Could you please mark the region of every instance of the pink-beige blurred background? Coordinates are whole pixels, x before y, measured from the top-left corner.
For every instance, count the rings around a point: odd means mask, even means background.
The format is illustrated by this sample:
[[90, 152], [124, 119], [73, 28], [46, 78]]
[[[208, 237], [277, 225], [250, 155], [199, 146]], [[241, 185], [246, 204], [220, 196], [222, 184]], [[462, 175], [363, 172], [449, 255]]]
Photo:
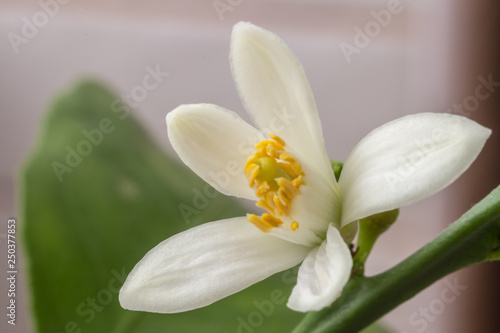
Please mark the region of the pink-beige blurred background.
[[[398, 223], [380, 238], [368, 262], [368, 274], [374, 274], [389, 268], [423, 246], [500, 183], [499, 132], [500, 86], [477, 104], [470, 104], [482, 79], [500, 82], [499, 60], [500, 4], [495, 1], [439, 0], [389, 1], [385, 0], [291, 1], [210, 0], [166, 1], [3, 0], [0, 4], [0, 148], [1, 219], [0, 236], [0, 304], [6, 303], [6, 222], [9, 217], [18, 217], [16, 206], [16, 175], [21, 164], [36, 143], [41, 120], [54, 96], [70, 88], [82, 77], [100, 78], [120, 95], [130, 94], [136, 86], [141, 85], [148, 67], [170, 73], [134, 107], [134, 114], [164, 148], [171, 153], [164, 122], [165, 114], [180, 104], [206, 102], [220, 105], [238, 112], [247, 119], [232, 82], [228, 59], [231, 28], [237, 21], [249, 21], [276, 33], [288, 44], [302, 62], [316, 98], [330, 158], [343, 160], [358, 141], [372, 129], [392, 119], [416, 112], [460, 112], [458, 108], [465, 103], [467, 116], [494, 130], [494, 134], [473, 166], [453, 185], [431, 198], [402, 209]], [[489, 263], [461, 271], [440, 281], [396, 309], [382, 319], [387, 326], [400, 333], [492, 332], [500, 304], [499, 263]], [[26, 296], [25, 286], [21, 285], [17, 325], [11, 327], [3, 314], [0, 322], [1, 332], [30, 332], [29, 300]], [[465, 286], [452, 303], [440, 302], [443, 292], [452, 282]], [[19, 277], [26, 279], [20, 257]], [[27, 21], [37, 24], [34, 29], [25, 28]], [[367, 28], [368, 40], [358, 36]]]

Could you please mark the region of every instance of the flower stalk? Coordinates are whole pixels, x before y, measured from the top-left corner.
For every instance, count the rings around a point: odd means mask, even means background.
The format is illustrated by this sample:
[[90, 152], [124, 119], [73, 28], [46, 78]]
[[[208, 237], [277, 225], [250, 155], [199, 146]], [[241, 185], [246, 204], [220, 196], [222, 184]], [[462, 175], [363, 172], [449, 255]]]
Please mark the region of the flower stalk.
[[356, 253], [353, 260], [353, 273], [363, 275], [364, 271], [364, 265], [373, 246], [378, 237], [388, 229], [396, 220], [399, 213], [399, 209], [392, 210], [373, 215], [359, 220], [359, 232]]

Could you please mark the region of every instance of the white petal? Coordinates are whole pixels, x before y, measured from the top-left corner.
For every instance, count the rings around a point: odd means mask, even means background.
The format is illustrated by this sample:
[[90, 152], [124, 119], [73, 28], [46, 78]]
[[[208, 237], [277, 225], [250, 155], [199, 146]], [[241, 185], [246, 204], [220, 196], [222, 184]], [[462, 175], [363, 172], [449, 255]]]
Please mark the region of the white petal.
[[313, 95], [302, 66], [293, 53], [279, 37], [270, 32], [246, 22], [240, 22], [234, 26], [231, 41], [230, 58], [233, 77], [239, 93], [247, 111], [259, 129], [265, 133], [271, 132], [278, 135], [284, 139], [287, 145], [291, 147], [297, 152], [302, 163], [308, 163], [332, 188], [336, 183], [324, 145], [322, 129]]
[[329, 223], [333, 223], [338, 228], [340, 228], [340, 220], [341, 204], [339, 198], [339, 194], [336, 194], [333, 188], [312, 172], [308, 165], [304, 165], [303, 170], [306, 175], [304, 178], [305, 184], [299, 188], [300, 194], [292, 200], [291, 217], [302, 225], [306, 226], [312, 230], [318, 235], [324, 239]]
[[242, 217], [204, 224], [171, 237], [150, 251], [135, 267], [128, 277], [120, 292], [119, 299], [122, 307], [132, 310], [166, 313], [175, 313], [203, 307], [245, 288], [277, 272], [293, 267], [304, 259], [310, 249], [291, 243], [261, 232]]
[[343, 288], [350, 277], [353, 262], [350, 251], [336, 228], [330, 224], [327, 234], [327, 238], [321, 245], [310, 252], [300, 267], [298, 274], [297, 282], [288, 301], [287, 306], [293, 310], [302, 312], [313, 311], [317, 311], [328, 306], [340, 295]]
[[295, 230], [291, 230], [291, 223], [295, 220], [283, 216], [278, 217], [283, 221], [283, 224], [278, 227], [274, 227], [268, 232], [269, 234], [282, 239], [286, 241], [311, 248], [315, 247], [322, 243], [322, 239], [318, 235], [324, 237], [324, 231], [323, 234], [315, 232], [311, 229], [304, 223], [299, 225], [299, 227]]
[[339, 182], [343, 200], [342, 217], [342, 225], [370, 215], [404, 206], [434, 194], [450, 184], [466, 170], [478, 155], [492, 131], [464, 117], [448, 114], [421, 113], [407, 116], [388, 123], [376, 129], [366, 136], [354, 149], [346, 160]]
[[301, 224], [299, 225], [308, 228], [324, 239], [329, 224], [332, 223], [338, 228], [340, 228], [340, 203], [334, 195], [325, 196], [308, 186], [302, 186], [300, 189], [301, 193], [292, 201], [291, 218]]
[[254, 144], [259, 141], [262, 135], [259, 131], [241, 119], [236, 113], [211, 104], [192, 104], [190, 105], [182, 105], [167, 114], [167, 125], [170, 142], [184, 163], [188, 166], [204, 180], [222, 193], [252, 200], [256, 200], [254, 192], [249, 186], [243, 171], [247, 157], [255, 151]]

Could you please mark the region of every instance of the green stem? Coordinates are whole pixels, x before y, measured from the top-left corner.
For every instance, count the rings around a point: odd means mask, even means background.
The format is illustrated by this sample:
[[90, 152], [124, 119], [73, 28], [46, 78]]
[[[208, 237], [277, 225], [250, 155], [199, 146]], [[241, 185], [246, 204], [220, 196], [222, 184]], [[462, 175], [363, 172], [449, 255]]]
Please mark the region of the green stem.
[[396, 220], [399, 213], [399, 209], [395, 209], [393, 210], [384, 212], [364, 218], [359, 221], [359, 230], [357, 246], [357, 252], [353, 260], [353, 273], [360, 275], [364, 275], [364, 265], [372, 249], [374, 244], [380, 235], [386, 231]]
[[498, 250], [500, 239], [500, 187], [498, 187], [485, 198], [471, 209], [435, 239], [398, 265], [383, 273], [372, 277], [365, 277], [358, 275], [354, 275], [344, 289], [341, 296], [328, 308], [318, 312], [312, 312], [306, 315], [302, 322], [295, 328], [294, 333], [358, 332], [400, 304], [411, 298], [419, 292], [446, 275], [467, 266], [480, 263], [491, 258], [491, 254]]
[[358, 248], [356, 254], [353, 259], [353, 273], [363, 275], [364, 273], [364, 265], [368, 257], [368, 256], [372, 249], [374, 244], [377, 239], [378, 235], [369, 234], [363, 233], [365, 234], [360, 233], [358, 236]]

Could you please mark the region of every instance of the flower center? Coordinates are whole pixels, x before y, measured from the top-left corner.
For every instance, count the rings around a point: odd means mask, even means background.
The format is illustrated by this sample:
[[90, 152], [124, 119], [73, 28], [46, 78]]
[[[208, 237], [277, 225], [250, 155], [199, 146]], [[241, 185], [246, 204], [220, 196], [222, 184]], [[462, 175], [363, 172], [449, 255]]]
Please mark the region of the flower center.
[[[263, 232], [267, 232], [273, 228], [278, 227], [285, 222], [277, 216], [283, 216], [290, 217], [290, 212], [293, 199], [299, 194], [299, 189], [304, 183], [303, 178], [306, 174], [302, 171], [302, 167], [292, 155], [286, 152], [285, 143], [280, 137], [274, 134], [269, 133], [271, 140], [263, 140], [255, 145], [257, 151], [247, 159], [244, 171], [248, 181], [249, 186], [254, 189], [256, 195], [259, 199], [255, 205], [268, 211], [259, 217], [253, 214], [247, 214], [248, 221], [255, 225]], [[295, 221], [291, 221], [290, 228], [294, 231], [299, 228], [299, 223]]]

